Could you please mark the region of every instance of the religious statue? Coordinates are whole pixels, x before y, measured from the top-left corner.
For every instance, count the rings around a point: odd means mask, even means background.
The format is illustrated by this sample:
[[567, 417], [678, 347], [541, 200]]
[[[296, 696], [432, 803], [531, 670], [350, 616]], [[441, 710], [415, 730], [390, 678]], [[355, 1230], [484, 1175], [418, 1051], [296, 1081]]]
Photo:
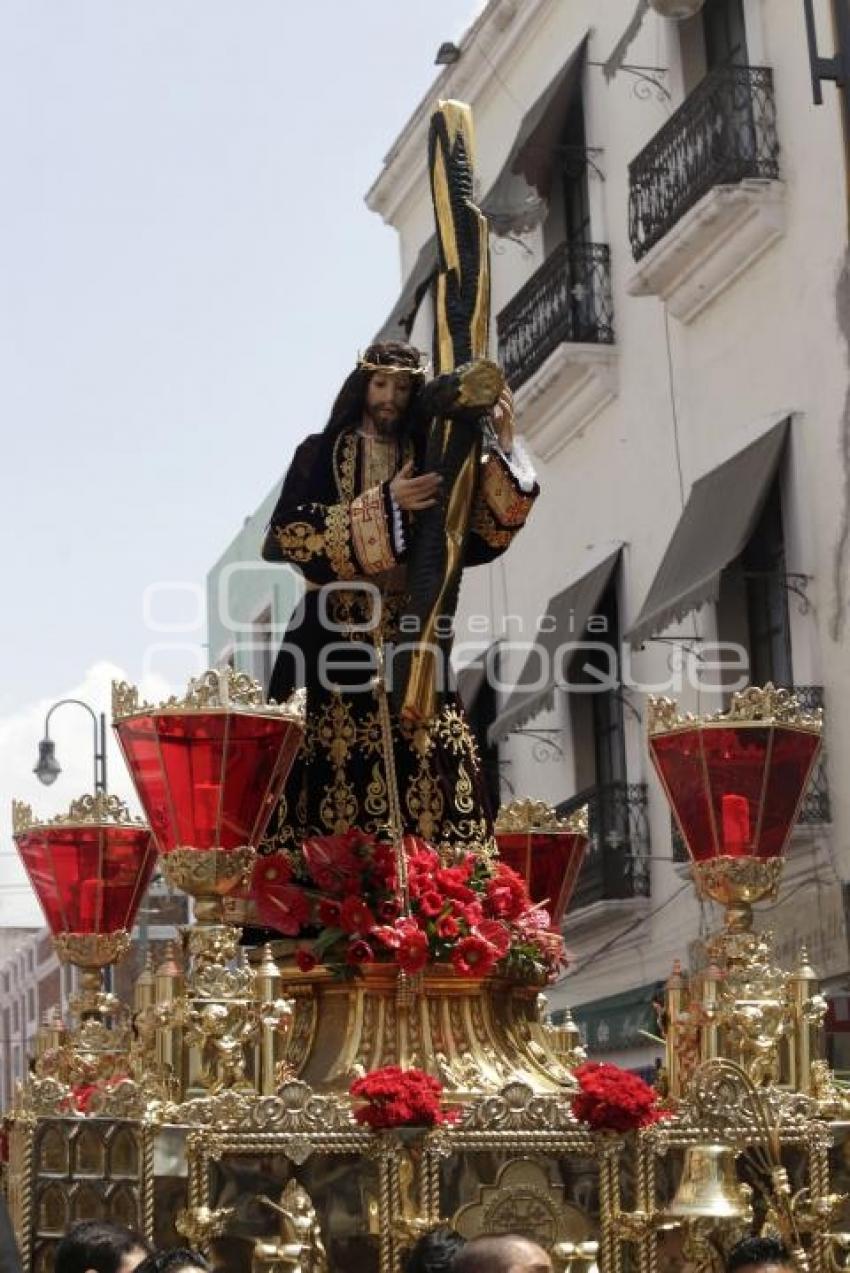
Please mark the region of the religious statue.
[[269, 832], [266, 849], [297, 849], [305, 838], [358, 831], [415, 833], [447, 853], [493, 853], [494, 842], [477, 747], [447, 670], [460, 571], [498, 558], [524, 524], [539, 489], [527, 455], [513, 435], [513, 401], [499, 368], [482, 356], [489, 316], [486, 223], [471, 202], [467, 134], [446, 103], [438, 115], [430, 159], [443, 267], [437, 287], [440, 374], [427, 380], [421, 354], [407, 343], [381, 342], [369, 346], [341, 387], [323, 432], [309, 436], [297, 449], [270, 521], [263, 549], [264, 558], [298, 567], [307, 583], [304, 599], [290, 622], [269, 686], [269, 696], [281, 702], [302, 683], [307, 693], [306, 734]]
[[255, 1242], [251, 1273], [328, 1273], [328, 1261], [316, 1213], [309, 1195], [294, 1177], [286, 1184], [278, 1204], [263, 1194], [258, 1200], [275, 1211], [280, 1215], [280, 1232], [277, 1242], [259, 1239]]

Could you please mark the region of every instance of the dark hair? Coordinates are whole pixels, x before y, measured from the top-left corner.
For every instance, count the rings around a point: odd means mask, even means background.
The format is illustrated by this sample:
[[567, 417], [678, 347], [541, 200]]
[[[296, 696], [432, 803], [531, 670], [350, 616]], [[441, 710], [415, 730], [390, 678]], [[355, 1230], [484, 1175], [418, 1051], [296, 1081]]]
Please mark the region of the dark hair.
[[[358, 424], [362, 418], [368, 382], [376, 372], [357, 367], [345, 380], [334, 402], [325, 432], [334, 437], [348, 427]], [[370, 345], [362, 356], [362, 362], [415, 371], [421, 367], [421, 353], [416, 348], [403, 342], [387, 341]], [[415, 374], [412, 378], [410, 406], [411, 406], [424, 378]]]
[[537, 1243], [524, 1235], [512, 1233], [510, 1234], [482, 1235], [466, 1243], [451, 1265], [452, 1273], [509, 1273], [515, 1263], [518, 1246], [537, 1247]]
[[465, 1241], [455, 1230], [444, 1225], [424, 1233], [410, 1250], [405, 1260], [403, 1273], [450, 1273], [455, 1257], [464, 1245]]
[[187, 1267], [195, 1268], [206, 1271], [210, 1269], [210, 1264], [201, 1254], [189, 1248], [176, 1248], [167, 1250], [162, 1250], [151, 1253], [137, 1268], [136, 1273], [172, 1273], [176, 1270]]
[[751, 1236], [737, 1243], [730, 1251], [726, 1260], [726, 1273], [734, 1273], [738, 1270], [748, 1266], [771, 1264], [793, 1267], [793, 1262], [789, 1250], [779, 1238], [767, 1236]]
[[61, 1240], [56, 1250], [54, 1266], [54, 1273], [84, 1273], [90, 1269], [100, 1273], [116, 1273], [124, 1256], [138, 1248], [149, 1255], [152, 1249], [144, 1237], [130, 1229], [107, 1221], [95, 1220], [84, 1220], [72, 1226]]

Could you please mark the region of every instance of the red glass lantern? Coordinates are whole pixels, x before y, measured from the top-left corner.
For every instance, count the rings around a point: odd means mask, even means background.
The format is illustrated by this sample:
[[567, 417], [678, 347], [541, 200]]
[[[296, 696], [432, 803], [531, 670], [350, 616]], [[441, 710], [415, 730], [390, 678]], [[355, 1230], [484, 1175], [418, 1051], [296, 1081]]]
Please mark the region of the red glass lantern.
[[92, 969], [114, 962], [126, 951], [137, 911], [149, 883], [156, 860], [156, 849], [149, 825], [131, 818], [126, 807], [117, 797], [100, 794], [73, 801], [68, 813], [44, 823], [34, 818], [28, 805], [13, 802], [13, 829], [17, 848], [55, 940], [61, 958]]
[[662, 699], [650, 700], [649, 750], [694, 865], [698, 885], [705, 894], [728, 905], [736, 901], [745, 905], [775, 893], [783, 858], [820, 746], [821, 712], [804, 713], [791, 692], [768, 685], [762, 689], [753, 686], [734, 696], [729, 712], [701, 719], [677, 714], [675, 703]]
[[589, 840], [587, 808], [581, 809], [566, 819], [559, 819], [552, 808], [543, 802], [519, 800], [501, 808], [494, 827], [500, 857], [525, 880], [532, 902], [545, 905], [553, 925], [559, 927], [571, 899]]
[[221, 919], [220, 898], [240, 886], [250, 871], [255, 851], [278, 800], [301, 741], [303, 729], [303, 708], [300, 699], [284, 705], [264, 702], [260, 685], [249, 676], [224, 668], [190, 682], [186, 697], [154, 706], [139, 701], [138, 690], [125, 684], [113, 684], [113, 723], [133, 780], [163, 857], [163, 871], [171, 883], [210, 905], [196, 913], [200, 919]]

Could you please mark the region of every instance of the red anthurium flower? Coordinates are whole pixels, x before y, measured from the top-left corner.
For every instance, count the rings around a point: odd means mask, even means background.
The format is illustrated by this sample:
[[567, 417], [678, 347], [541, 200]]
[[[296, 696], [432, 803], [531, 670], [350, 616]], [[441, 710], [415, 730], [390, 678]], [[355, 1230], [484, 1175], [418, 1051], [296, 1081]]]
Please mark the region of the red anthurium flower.
[[461, 976], [483, 978], [490, 972], [498, 958], [498, 950], [480, 936], [469, 935], [458, 942], [451, 955], [452, 964]]
[[438, 918], [436, 925], [436, 931], [437, 935], [441, 940], [448, 941], [458, 936], [460, 929], [458, 922], [451, 913]]
[[505, 924], [497, 920], [486, 920], [479, 921], [474, 930], [474, 934], [481, 937], [496, 949], [499, 958], [503, 958], [508, 953], [511, 943], [511, 935]]
[[364, 935], [370, 932], [375, 926], [375, 919], [366, 902], [358, 896], [349, 896], [343, 901], [340, 911], [340, 927], [347, 933]]
[[358, 938], [349, 942], [346, 951], [346, 962], [350, 965], [357, 965], [370, 962], [374, 959], [374, 951], [367, 941]]
[[335, 928], [340, 926], [340, 918], [341, 908], [340, 903], [326, 898], [321, 898], [318, 904], [317, 913], [320, 924], [324, 927], [331, 928]]
[[445, 904], [442, 896], [436, 891], [431, 890], [422, 893], [419, 899], [419, 908], [422, 914], [429, 918], [433, 918], [439, 915], [443, 909]]
[[319, 961], [313, 952], [307, 948], [302, 948], [296, 949], [295, 956], [296, 964], [301, 971], [306, 973], [316, 967]]
[[293, 884], [284, 884], [277, 887], [269, 887], [263, 892], [257, 895], [257, 907], [262, 922], [286, 936], [297, 936], [302, 926], [310, 919], [310, 903], [308, 897], [301, 888]]
[[428, 960], [429, 951], [427, 935], [413, 923], [402, 932], [396, 952], [396, 962], [403, 971], [411, 975], [419, 972], [424, 968]]

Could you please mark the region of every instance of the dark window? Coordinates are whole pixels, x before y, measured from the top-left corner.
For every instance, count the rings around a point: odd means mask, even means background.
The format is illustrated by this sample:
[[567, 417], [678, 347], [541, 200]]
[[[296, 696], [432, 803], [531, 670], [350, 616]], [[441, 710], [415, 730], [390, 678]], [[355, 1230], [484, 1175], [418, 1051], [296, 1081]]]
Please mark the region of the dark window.
[[579, 246], [591, 242], [585, 125], [582, 97], [579, 87], [573, 96], [560, 142], [561, 174], [564, 204], [564, 220], [565, 240], [572, 245]]
[[742, 0], [707, 0], [701, 12], [705, 45], [706, 68], [709, 72], [719, 66], [737, 65], [746, 66], [748, 61], [745, 24]]
[[741, 557], [741, 563], [744, 576], [751, 671], [751, 681], [761, 686], [768, 681], [785, 686], [791, 686], [792, 675], [785, 549], [782, 519], [780, 486], [777, 479], [772, 485], [767, 501], [751, 538]]
[[747, 652], [749, 663], [748, 678], [751, 684], [762, 685], [769, 681], [789, 688], [792, 683], [792, 668], [785, 555], [780, 484], [778, 478], [771, 485], [767, 498], [749, 540], [741, 554], [722, 574], [718, 610], [718, 630], [721, 641], [742, 645]]
[[[611, 580], [585, 633], [584, 640], [605, 646], [607, 651], [589, 651], [583, 662], [590, 668], [595, 668], [606, 682], [615, 681], [614, 687], [600, 690], [591, 694], [590, 699], [593, 727], [595, 775], [596, 784], [600, 786], [625, 780], [625, 746], [619, 660], [619, 625], [615, 582]], [[588, 671], [583, 674], [590, 684], [600, 682]]]

